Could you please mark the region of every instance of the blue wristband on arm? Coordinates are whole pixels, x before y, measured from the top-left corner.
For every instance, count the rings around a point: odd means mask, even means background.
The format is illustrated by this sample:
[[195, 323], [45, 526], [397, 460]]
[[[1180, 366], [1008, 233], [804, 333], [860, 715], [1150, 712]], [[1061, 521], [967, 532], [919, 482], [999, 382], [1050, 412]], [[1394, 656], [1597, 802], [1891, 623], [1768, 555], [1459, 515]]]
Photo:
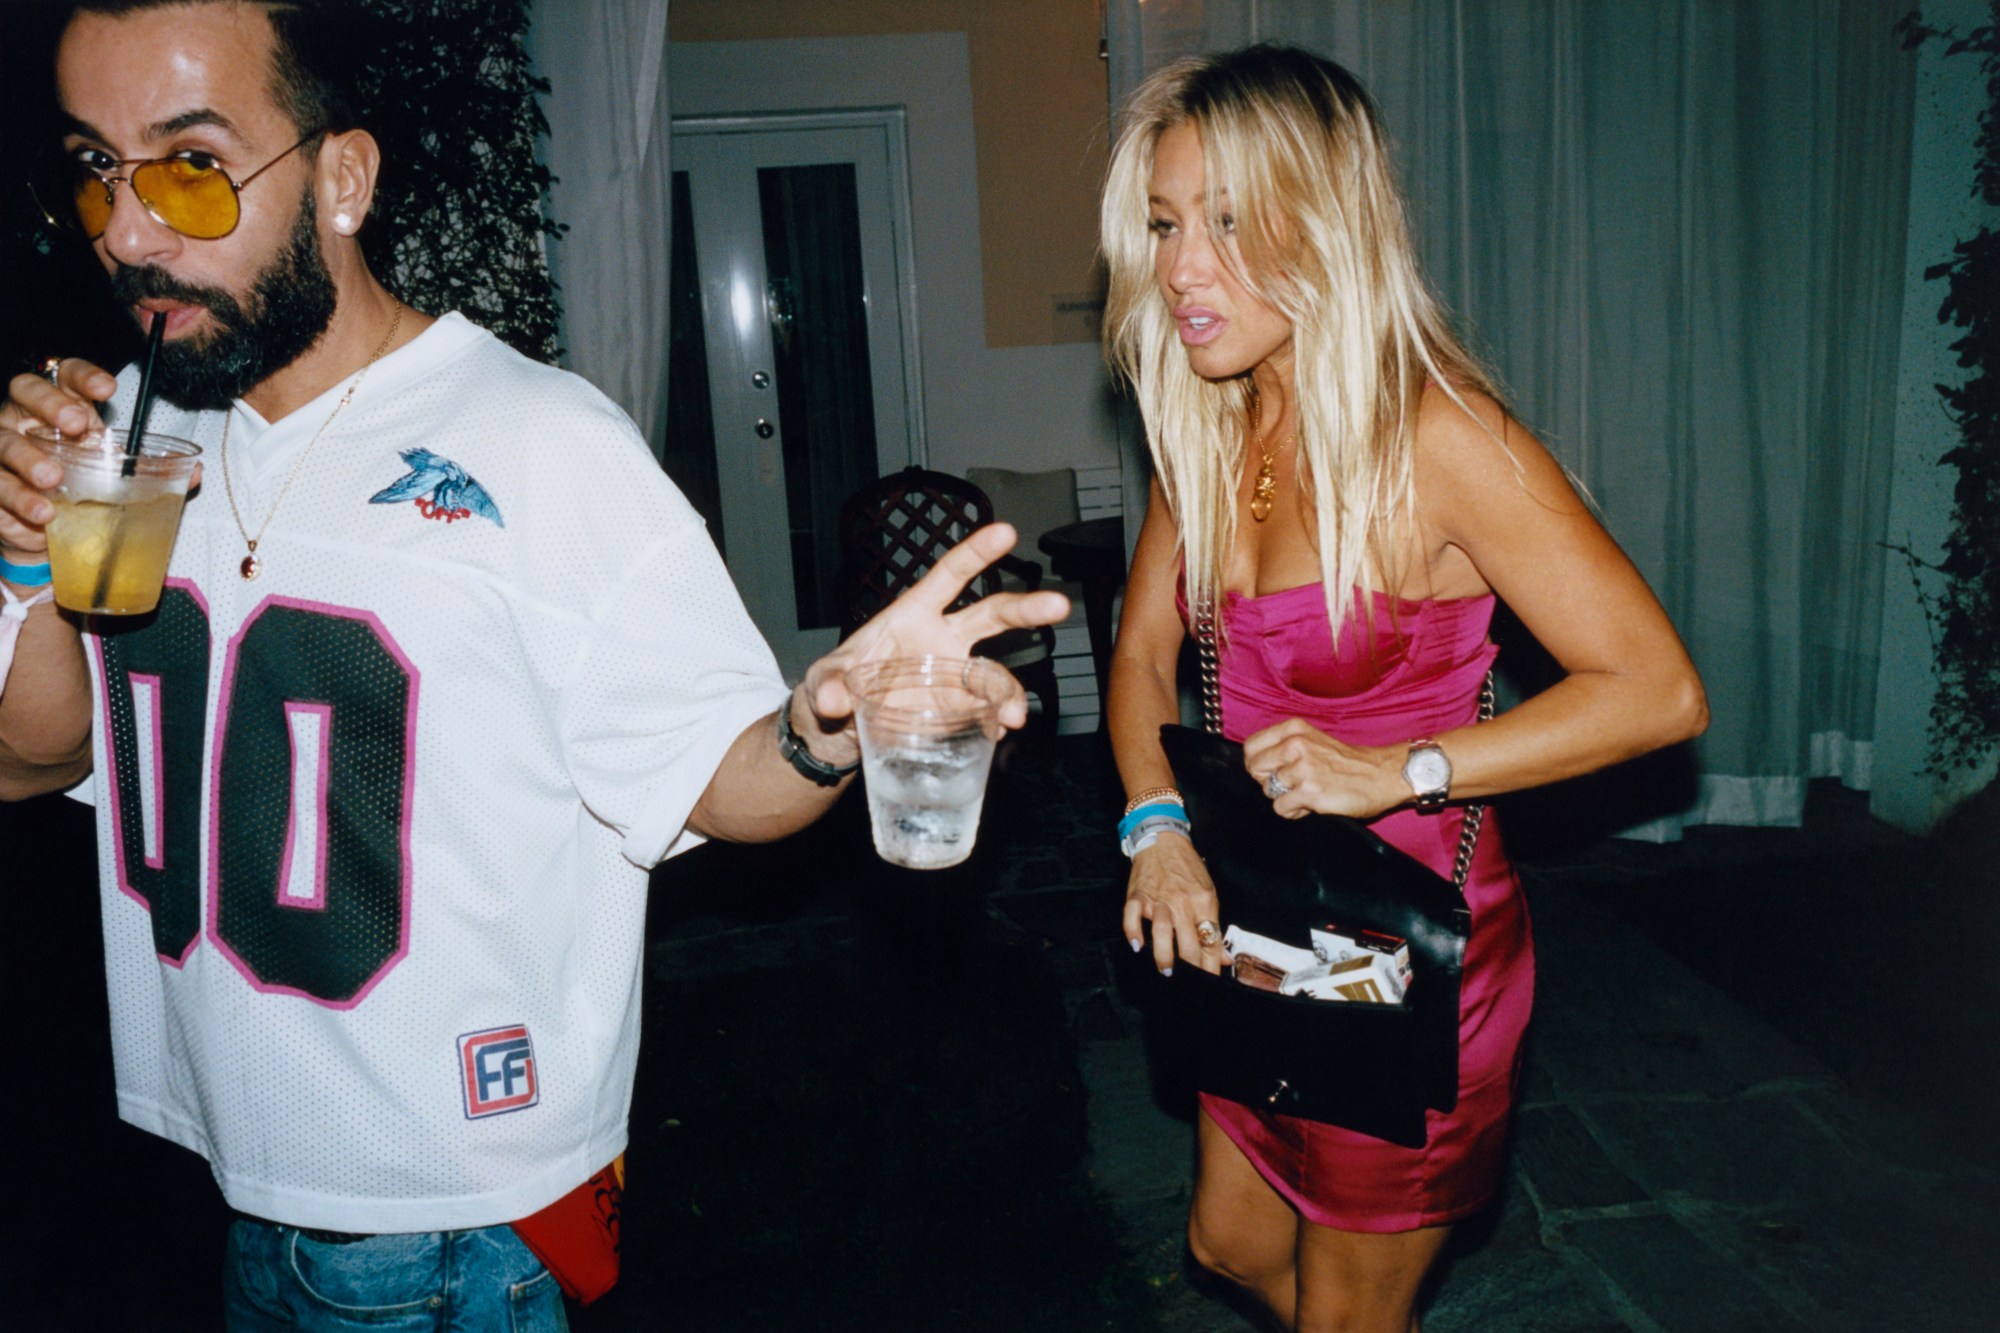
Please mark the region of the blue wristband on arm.
[[1163, 815], [1175, 817], [1185, 822], [1187, 817], [1184, 806], [1178, 802], [1161, 801], [1140, 806], [1123, 817], [1117, 827], [1117, 834], [1122, 841], [1141, 821], [1151, 817]]
[[51, 566], [46, 562], [28, 565], [16, 564], [6, 559], [5, 555], [0, 555], [0, 578], [23, 587], [40, 587], [48, 585], [52, 580]]

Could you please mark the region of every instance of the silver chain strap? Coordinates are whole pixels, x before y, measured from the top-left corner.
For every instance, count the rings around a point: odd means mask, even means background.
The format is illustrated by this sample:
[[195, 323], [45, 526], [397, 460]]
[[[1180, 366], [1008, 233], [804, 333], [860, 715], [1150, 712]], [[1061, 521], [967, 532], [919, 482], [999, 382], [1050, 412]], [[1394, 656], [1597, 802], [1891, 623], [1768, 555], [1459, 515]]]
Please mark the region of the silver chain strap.
[[1207, 732], [1217, 735], [1222, 734], [1222, 724], [1219, 691], [1219, 669], [1217, 639], [1211, 601], [1204, 596], [1195, 610], [1195, 627], [1198, 650], [1201, 662], [1204, 722]]
[[[1467, 806], [1464, 811], [1460, 837], [1454, 863], [1453, 883], [1462, 895], [1467, 882], [1477, 843], [1488, 808], [1484, 802]], [[1482, 723], [1491, 721], [1495, 710], [1495, 680], [1493, 672], [1489, 669], [1482, 684], [1477, 720]]]
[[[1212, 601], [1204, 596], [1193, 609], [1194, 627], [1201, 666], [1204, 722], [1208, 733], [1221, 735], [1222, 727], [1219, 687], [1219, 656]], [[1465, 806], [1454, 864], [1453, 883], [1462, 898], [1487, 809], [1484, 803]], [[1489, 669], [1482, 684], [1477, 720], [1483, 723], [1491, 720], [1494, 715], [1496, 698], [1494, 673]]]

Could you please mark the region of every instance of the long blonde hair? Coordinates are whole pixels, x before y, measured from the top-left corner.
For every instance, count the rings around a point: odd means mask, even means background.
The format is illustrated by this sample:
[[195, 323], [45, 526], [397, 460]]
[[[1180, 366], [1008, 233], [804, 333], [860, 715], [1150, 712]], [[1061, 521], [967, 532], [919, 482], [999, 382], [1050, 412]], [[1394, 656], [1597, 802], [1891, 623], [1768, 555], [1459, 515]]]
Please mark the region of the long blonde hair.
[[1417, 410], [1426, 383], [1435, 383], [1459, 402], [1468, 388], [1499, 397], [1489, 376], [1456, 338], [1418, 269], [1400, 194], [1371, 100], [1348, 70], [1304, 51], [1262, 44], [1231, 53], [1176, 61], [1147, 78], [1127, 103], [1102, 202], [1102, 242], [1109, 278], [1104, 338], [1107, 360], [1134, 385], [1161, 485], [1178, 524], [1191, 606], [1216, 599], [1235, 534], [1236, 492], [1255, 410], [1250, 375], [1209, 382], [1192, 370], [1155, 277], [1148, 197], [1157, 140], [1172, 125], [1192, 124], [1202, 144], [1209, 232], [1221, 237], [1225, 212], [1232, 217], [1237, 252], [1218, 244], [1217, 254], [1249, 291], [1289, 319], [1293, 327], [1300, 473], [1311, 513], [1335, 644], [1355, 590], [1371, 579], [1392, 593], [1399, 572], [1391, 541], [1398, 519], [1414, 517], [1413, 455]]

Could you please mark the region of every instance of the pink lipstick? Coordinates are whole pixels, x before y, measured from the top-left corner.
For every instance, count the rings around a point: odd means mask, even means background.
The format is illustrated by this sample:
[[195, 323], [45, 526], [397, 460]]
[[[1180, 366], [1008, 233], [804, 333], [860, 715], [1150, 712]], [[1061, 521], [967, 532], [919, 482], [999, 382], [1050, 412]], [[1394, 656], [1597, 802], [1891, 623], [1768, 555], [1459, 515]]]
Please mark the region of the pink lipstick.
[[1211, 308], [1196, 306], [1176, 307], [1172, 313], [1177, 325], [1180, 339], [1184, 346], [1192, 347], [1205, 345], [1220, 336], [1227, 323], [1225, 318]]

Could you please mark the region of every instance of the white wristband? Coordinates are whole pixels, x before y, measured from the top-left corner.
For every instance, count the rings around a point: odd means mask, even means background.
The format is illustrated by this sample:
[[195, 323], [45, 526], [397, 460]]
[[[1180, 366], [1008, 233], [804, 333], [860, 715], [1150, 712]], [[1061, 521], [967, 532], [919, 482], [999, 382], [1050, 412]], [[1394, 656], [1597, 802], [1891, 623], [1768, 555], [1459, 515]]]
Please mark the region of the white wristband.
[[1135, 825], [1121, 842], [1121, 849], [1129, 859], [1155, 842], [1160, 834], [1171, 832], [1191, 840], [1191, 829], [1188, 820], [1168, 815], [1159, 815], [1146, 818]]
[[17, 640], [31, 608], [52, 598], [53, 590], [47, 587], [30, 598], [21, 599], [4, 583], [0, 583], [0, 693], [4, 693], [5, 685], [14, 658]]

